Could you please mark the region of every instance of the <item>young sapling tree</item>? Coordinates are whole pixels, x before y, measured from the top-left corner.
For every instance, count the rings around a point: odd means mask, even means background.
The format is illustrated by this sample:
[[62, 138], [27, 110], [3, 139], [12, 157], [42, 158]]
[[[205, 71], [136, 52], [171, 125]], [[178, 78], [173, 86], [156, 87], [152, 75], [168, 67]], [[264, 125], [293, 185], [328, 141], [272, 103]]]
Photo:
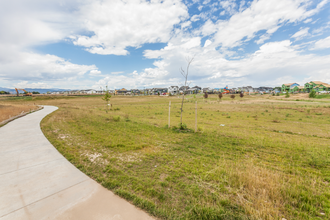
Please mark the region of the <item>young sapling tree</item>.
[[109, 92], [107, 85], [106, 88], [105, 94], [102, 99], [103, 100], [106, 102], [106, 113], [108, 113], [109, 109], [110, 111], [111, 105], [110, 100], [111, 96]]
[[187, 64], [188, 62], [187, 66], [186, 71], [181, 67], [181, 69], [179, 70], [181, 74], [184, 78], [184, 89], [182, 97], [181, 107], [180, 111], [181, 110], [180, 127], [181, 128], [183, 128], [182, 118], [183, 112], [184, 98], [186, 91], [188, 80], [189, 68], [194, 59], [194, 57], [190, 58], [186, 58]]

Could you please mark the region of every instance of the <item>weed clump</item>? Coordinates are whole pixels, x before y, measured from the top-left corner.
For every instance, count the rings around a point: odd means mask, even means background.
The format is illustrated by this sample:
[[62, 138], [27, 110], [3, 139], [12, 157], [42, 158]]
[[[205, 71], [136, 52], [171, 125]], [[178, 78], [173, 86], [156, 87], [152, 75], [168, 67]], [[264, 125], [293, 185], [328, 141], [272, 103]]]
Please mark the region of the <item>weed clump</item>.
[[118, 122], [119, 122], [121, 118], [119, 117], [121, 116], [113, 116], [112, 120], [113, 118], [113, 121]]
[[178, 127], [174, 126], [172, 127], [173, 131], [175, 131], [181, 133], [186, 133], [193, 132], [193, 130], [188, 128], [186, 124], [184, 123], [179, 123]]

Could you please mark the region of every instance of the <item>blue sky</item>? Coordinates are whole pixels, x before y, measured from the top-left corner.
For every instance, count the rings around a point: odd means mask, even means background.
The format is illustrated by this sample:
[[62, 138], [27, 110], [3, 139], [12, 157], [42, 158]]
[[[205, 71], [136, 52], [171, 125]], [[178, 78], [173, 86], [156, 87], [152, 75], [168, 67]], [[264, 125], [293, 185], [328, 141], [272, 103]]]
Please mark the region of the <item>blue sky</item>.
[[189, 74], [190, 86], [214, 87], [263, 86], [278, 86], [284, 83], [296, 82], [302, 84], [307, 81], [316, 80], [330, 83], [330, 0], [264, 0], [244, 1], [226, 0], [222, 1], [208, 0], [149, 0], [70, 0], [66, 1], [50, 0], [18, 0], [14, 1], [1, 1], [0, 7], [0, 87], [83, 89], [93, 88], [98, 89], [107, 85], [111, 88], [124, 88], [165, 87], [172, 85], [183, 85], [183, 80], [178, 68], [187, 66], [187, 59], [194, 57]]

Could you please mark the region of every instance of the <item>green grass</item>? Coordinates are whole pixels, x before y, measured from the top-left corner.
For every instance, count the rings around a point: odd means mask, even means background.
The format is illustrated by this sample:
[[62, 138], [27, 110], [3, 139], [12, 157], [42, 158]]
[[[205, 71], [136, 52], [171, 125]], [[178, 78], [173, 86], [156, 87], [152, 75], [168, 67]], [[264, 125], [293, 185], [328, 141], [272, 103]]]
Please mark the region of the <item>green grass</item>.
[[[178, 128], [180, 117], [180, 100], [176, 97], [112, 97], [111, 102], [115, 110], [105, 113], [105, 104], [100, 97], [87, 97], [68, 100], [41, 100], [36, 103], [59, 105], [59, 110], [48, 116], [42, 122], [42, 130], [54, 146], [75, 166], [113, 192], [161, 219], [328, 219], [330, 214], [330, 141], [330, 109], [327, 103], [312, 103], [280, 101], [267, 96], [248, 96], [233, 101], [226, 95], [220, 103], [215, 96], [209, 95], [208, 99], [203, 101], [202, 97], [187, 96], [184, 108], [183, 122], [188, 126], [184, 133]], [[194, 134], [195, 110], [195, 101], [198, 101], [198, 132]], [[171, 99], [172, 104], [171, 111], [171, 129], [167, 128], [168, 114], [168, 103]]]
[[330, 94], [319, 94], [321, 95], [316, 95], [316, 97], [314, 98], [319, 99], [330, 99]]

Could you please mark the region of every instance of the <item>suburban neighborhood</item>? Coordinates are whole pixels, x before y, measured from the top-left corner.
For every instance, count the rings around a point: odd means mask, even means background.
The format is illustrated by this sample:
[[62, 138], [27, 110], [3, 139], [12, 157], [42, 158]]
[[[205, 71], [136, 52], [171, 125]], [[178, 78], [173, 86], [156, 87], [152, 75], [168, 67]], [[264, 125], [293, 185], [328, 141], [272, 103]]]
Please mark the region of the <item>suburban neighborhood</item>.
[[[116, 95], [166, 95], [173, 96], [171, 95], [190, 94], [198, 94], [203, 93], [214, 94], [223, 93], [225, 92], [231, 94], [247, 93], [250, 94], [289, 93], [308, 93], [313, 90], [318, 93], [330, 93], [330, 84], [324, 82], [318, 81], [311, 81], [307, 82], [303, 85], [296, 83], [285, 83], [281, 86], [275, 87], [269, 87], [263, 86], [261, 87], [243, 86], [235, 88], [213, 88], [207, 87], [203, 88], [196, 85], [192, 87], [186, 86], [171, 86], [164, 88], [160, 88], [128, 89], [124, 88], [112, 90], [108, 90], [109, 93]], [[72, 90], [62, 91], [46, 92], [49, 94], [78, 95], [89, 94], [91, 95], [104, 94], [106, 91], [105, 87], [98, 90], [91, 89], [81, 90]]]

